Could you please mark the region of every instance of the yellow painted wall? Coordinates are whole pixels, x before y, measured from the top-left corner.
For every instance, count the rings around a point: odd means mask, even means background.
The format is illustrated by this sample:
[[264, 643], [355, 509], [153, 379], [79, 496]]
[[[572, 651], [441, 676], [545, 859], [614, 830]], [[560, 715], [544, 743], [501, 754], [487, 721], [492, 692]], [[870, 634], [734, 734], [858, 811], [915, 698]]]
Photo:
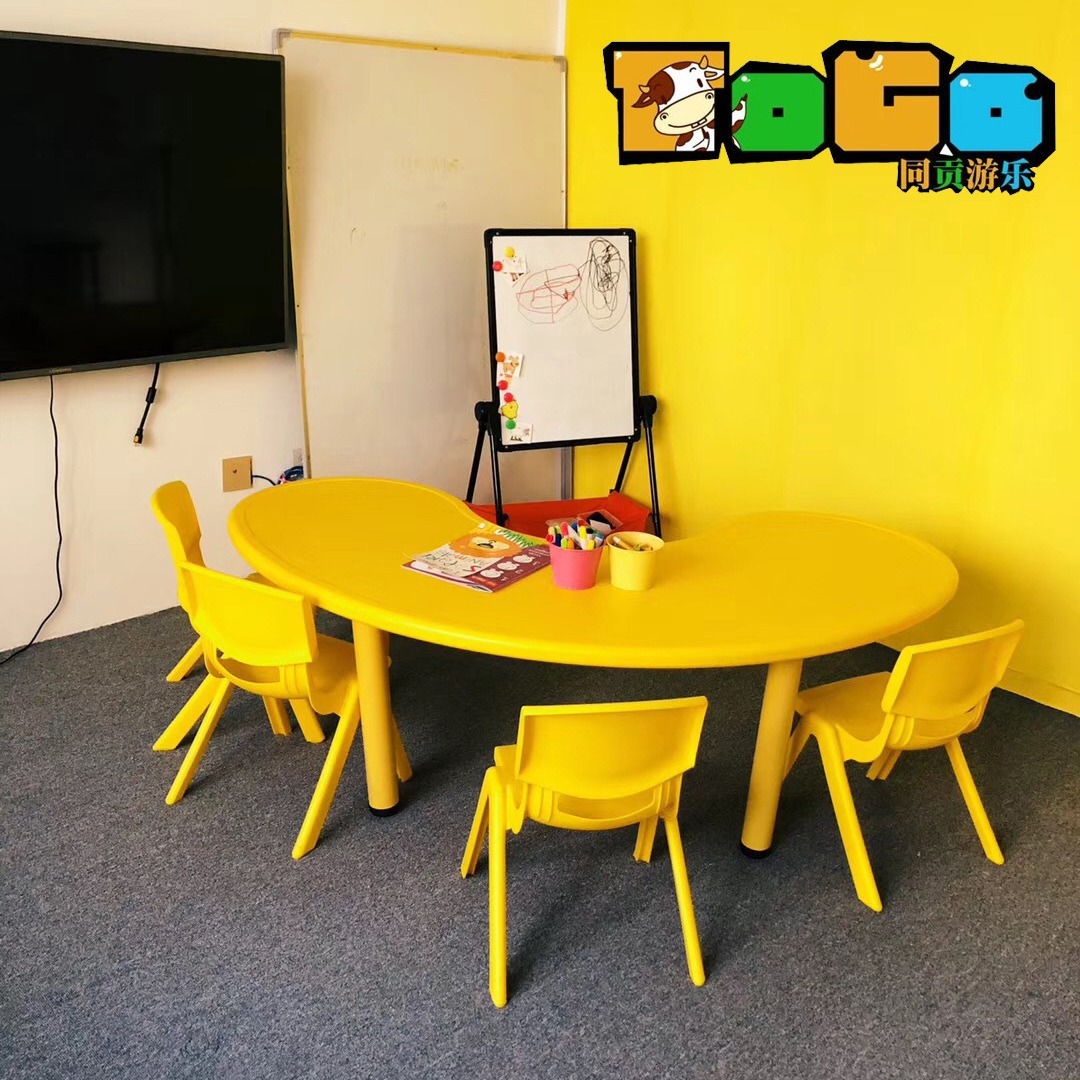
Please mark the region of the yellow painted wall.
[[[1029, 624], [1007, 686], [1080, 715], [1080, 226], [1076, 55], [1080, 55], [1080, 13], [1068, 2], [871, 2], [715, 4], [712, 0], [570, 0], [568, 16], [569, 102], [569, 213], [571, 226], [626, 226], [638, 229], [643, 390], [659, 396], [658, 444], [661, 506], [671, 537], [691, 533], [728, 514], [765, 508], [818, 509], [879, 521], [922, 536], [950, 554], [961, 572], [961, 590], [947, 610], [903, 640], [963, 632], [1022, 616]], [[1037, 171], [1034, 191], [1014, 195], [899, 192], [895, 164], [834, 164], [827, 152], [810, 161], [731, 165], [727, 160], [619, 166], [616, 100], [606, 90], [602, 51], [609, 41], [729, 40], [732, 71], [750, 60], [809, 64], [822, 72], [821, 50], [842, 38], [932, 42], [956, 59], [1031, 64], [1056, 82], [1058, 149]], [[607, 489], [615, 473], [616, 451], [594, 447], [576, 453], [575, 485], [582, 495]], [[643, 453], [631, 473], [630, 493], [648, 500]]]

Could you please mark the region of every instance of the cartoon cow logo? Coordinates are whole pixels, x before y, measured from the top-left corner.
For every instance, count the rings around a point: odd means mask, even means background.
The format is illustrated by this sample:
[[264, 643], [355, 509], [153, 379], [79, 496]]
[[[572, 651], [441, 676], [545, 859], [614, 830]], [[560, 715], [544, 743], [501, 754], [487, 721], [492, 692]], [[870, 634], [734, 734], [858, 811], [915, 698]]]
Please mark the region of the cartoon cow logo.
[[634, 108], [658, 107], [653, 126], [660, 134], [676, 136], [675, 149], [679, 151], [713, 151], [715, 147], [715, 90], [709, 83], [723, 77], [725, 71], [710, 66], [708, 56], [703, 56], [699, 62], [681, 61], [670, 64], [651, 76], [647, 84], [639, 84], [640, 98], [633, 104]]
[[741, 149], [740, 144], [735, 136], [745, 121], [747, 109], [747, 96], [745, 93], [732, 111], [731, 122], [732, 141], [736, 149]]

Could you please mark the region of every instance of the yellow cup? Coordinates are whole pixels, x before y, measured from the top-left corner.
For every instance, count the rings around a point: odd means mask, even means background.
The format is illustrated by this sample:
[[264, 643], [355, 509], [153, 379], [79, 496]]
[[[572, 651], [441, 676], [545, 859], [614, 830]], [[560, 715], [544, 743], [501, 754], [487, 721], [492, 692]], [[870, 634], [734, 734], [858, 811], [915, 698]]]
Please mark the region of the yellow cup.
[[628, 531], [612, 533], [605, 546], [609, 548], [609, 567], [611, 584], [617, 588], [634, 591], [642, 591], [651, 587], [655, 578], [658, 555], [664, 541], [652, 534]]

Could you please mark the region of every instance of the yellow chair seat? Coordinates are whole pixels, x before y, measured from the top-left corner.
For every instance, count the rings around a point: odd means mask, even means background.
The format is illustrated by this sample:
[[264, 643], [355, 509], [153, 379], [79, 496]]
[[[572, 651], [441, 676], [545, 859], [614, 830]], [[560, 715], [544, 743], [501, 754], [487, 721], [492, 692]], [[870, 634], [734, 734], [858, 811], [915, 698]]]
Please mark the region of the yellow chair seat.
[[[203, 661], [204, 644], [201, 639], [197, 639], [185, 654], [167, 674], [166, 681], [172, 683], [180, 682], [193, 672]], [[246, 580], [265, 585], [274, 585], [271, 581], [260, 574], [254, 572], [246, 576]]]
[[314, 663], [309, 666], [308, 673], [312, 698], [318, 705], [319, 711], [340, 714], [345, 703], [344, 696], [351, 680], [355, 680], [356, 662], [354, 649], [351, 643], [322, 634], [317, 634], [318, 654]]
[[462, 877], [473, 875], [486, 837], [488, 845], [489, 903], [489, 990], [496, 1007], [507, 1002], [506, 913], [506, 832], [519, 833], [525, 820], [573, 830], [602, 830], [637, 824], [636, 860], [649, 862], [658, 821], [664, 820], [689, 973], [694, 985], [703, 985], [705, 975], [677, 816], [683, 774], [694, 765], [707, 703], [705, 697], [664, 701], [592, 705], [526, 707], [521, 710], [517, 744], [495, 747], [494, 766], [487, 770], [461, 866]]
[[[158, 487], [151, 499], [152, 509], [163, 529], [171, 557], [178, 572], [183, 563], [204, 566], [201, 548], [201, 528], [190, 492], [183, 481], [174, 481]], [[153, 744], [154, 751], [170, 751], [176, 749], [195, 726], [208, 706], [213, 694], [212, 684], [205, 680]], [[322, 728], [306, 699], [296, 698], [289, 701], [307, 741], [320, 744], [324, 738]], [[167, 682], [175, 683], [184, 679], [204, 661], [206, 643], [200, 636], [166, 677]], [[290, 735], [291, 727], [283, 707], [272, 698], [264, 696], [263, 700], [273, 731], [279, 735]], [[273, 585], [259, 573], [251, 573], [246, 580], [262, 585]], [[187, 605], [183, 585], [178, 576], [178, 598], [186, 611]], [[271, 677], [252, 674], [252, 683], [264, 683]]]
[[903, 649], [892, 672], [867, 675], [807, 690], [797, 696], [796, 710], [801, 718], [790, 739], [786, 769], [789, 773], [811, 737], [817, 741], [836, 819], [858, 897], [870, 908], [881, 912], [882, 904], [854, 806], [844, 762], [873, 762], [867, 776], [878, 781], [886, 779], [902, 753], [944, 746], [986, 857], [998, 865], [1005, 861], [960, 746], [959, 736], [979, 726], [990, 694], [1003, 675], [1023, 630], [1020, 620], [992, 630]]
[[[650, 791], [614, 798], [577, 797], [566, 794], [551, 794], [549, 805], [542, 820], [544, 824], [580, 831], [606, 830], [640, 822], [643, 815], [654, 816], [660, 812], [660, 798], [658, 792]], [[515, 775], [516, 744], [495, 747], [494, 758], [495, 782], [505, 788], [511, 803], [517, 803], [528, 798], [527, 790]]]
[[[351, 644], [340, 639], [317, 633], [317, 654], [308, 666], [307, 674], [311, 698], [319, 714], [339, 714], [344, 704], [344, 695], [355, 676], [355, 654]], [[240, 686], [255, 691], [277, 692], [277, 697], [288, 691], [282, 684], [281, 668], [254, 666], [223, 655], [217, 661]]]
[[[188, 789], [235, 686], [261, 696], [275, 733], [288, 733], [283, 701], [302, 702], [312, 715], [336, 713], [340, 718], [316, 788], [292, 851], [297, 860], [312, 850], [318, 840], [361, 718], [354, 647], [349, 643], [316, 633], [312, 606], [305, 597], [271, 586], [227, 575], [184, 561], [179, 566], [181, 598], [204, 647], [204, 661], [209, 674], [189, 705], [201, 724], [166, 798], [168, 805], [178, 804]], [[395, 725], [394, 749], [399, 779], [409, 779], [411, 769]]]
[[800, 692], [796, 704], [796, 711], [802, 716], [812, 713], [829, 723], [838, 726], [859, 742], [871, 742], [881, 730], [885, 715], [881, 707], [882, 698], [889, 679], [889, 672], [880, 672], [827, 684]]
[[[201, 531], [194, 505], [186, 485], [181, 481], [175, 481], [159, 487], [153, 498], [153, 507], [166, 533], [171, 555], [176, 566], [185, 561], [204, 566], [201, 550]], [[180, 682], [193, 672], [203, 661], [204, 642], [198, 638], [167, 675], [166, 681], [172, 683]], [[294, 711], [309, 741], [322, 742], [322, 736], [311, 738], [308, 733], [314, 731], [314, 716], [300, 703], [293, 703]], [[253, 572], [245, 579], [258, 584], [273, 586], [272, 582], [260, 573]], [[173, 738], [159, 738], [154, 749], [174, 749]]]

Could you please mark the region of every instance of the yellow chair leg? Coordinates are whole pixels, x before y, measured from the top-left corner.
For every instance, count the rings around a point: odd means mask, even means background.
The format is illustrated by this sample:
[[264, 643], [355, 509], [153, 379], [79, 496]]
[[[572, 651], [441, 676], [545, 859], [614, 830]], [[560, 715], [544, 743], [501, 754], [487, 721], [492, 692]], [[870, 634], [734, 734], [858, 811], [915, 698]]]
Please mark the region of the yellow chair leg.
[[218, 680], [208, 674], [197, 689], [154, 743], [153, 750], [159, 752], [175, 750], [193, 728], [197, 726], [214, 696]]
[[400, 781], [404, 782], [412, 779], [413, 771], [402, 740], [397, 724], [395, 719], [393, 726], [394, 751], [396, 772]]
[[867, 773], [868, 779], [884, 781], [888, 778], [899, 759], [901, 751], [897, 749], [885, 749], [872, 763]]
[[189, 649], [171, 671], [166, 675], [166, 682], [175, 683], [185, 679], [203, 660], [203, 642], [200, 637]]
[[784, 774], [785, 780], [800, 756], [810, 736], [810, 725], [808, 719], [801, 719], [790, 738]]
[[289, 736], [292, 730], [290, 722], [282, 701], [276, 698], [263, 696], [262, 701], [274, 734], [278, 736]]
[[856, 892], [861, 901], [875, 911], [882, 911], [882, 904], [855, 809], [844, 765], [844, 760], [836, 734], [832, 729], [819, 729], [816, 734], [835, 814]]
[[341, 775], [359, 725], [360, 715], [355, 689], [349, 693], [343, 706], [341, 715], [313, 796], [292, 851], [292, 857], [298, 860], [311, 851], [317, 843], [330, 807], [334, 798]]
[[951, 763], [966, 804], [987, 858], [1001, 866], [1005, 860], [986, 813], [958, 739], [954, 738], [945, 745]]
[[665, 828], [672, 868], [689, 974], [694, 985], [701, 986], [705, 984], [705, 975], [684, 852], [677, 817], [664, 817]]
[[461, 865], [461, 874], [464, 879], [475, 873], [480, 851], [487, 833], [489, 824], [489, 793], [491, 781], [486, 773], [481, 790]]
[[166, 804], [174, 805], [182, 798], [192, 781], [219, 720], [225, 709], [233, 691], [232, 684], [224, 680], [215, 680], [217, 685], [211, 702], [196, 736], [166, 797]]
[[493, 786], [490, 796], [490, 828], [488, 838], [489, 912], [489, 989], [493, 1003], [498, 1007], [505, 1007], [507, 1000], [507, 901], [506, 878], [506, 814], [505, 793]]
[[646, 863], [650, 862], [659, 818], [657, 814], [646, 818], [639, 823], [634, 853], [635, 860]]
[[310, 703], [304, 699], [291, 699], [290, 704], [306, 741], [313, 744], [322, 743], [326, 738], [320, 722]]

